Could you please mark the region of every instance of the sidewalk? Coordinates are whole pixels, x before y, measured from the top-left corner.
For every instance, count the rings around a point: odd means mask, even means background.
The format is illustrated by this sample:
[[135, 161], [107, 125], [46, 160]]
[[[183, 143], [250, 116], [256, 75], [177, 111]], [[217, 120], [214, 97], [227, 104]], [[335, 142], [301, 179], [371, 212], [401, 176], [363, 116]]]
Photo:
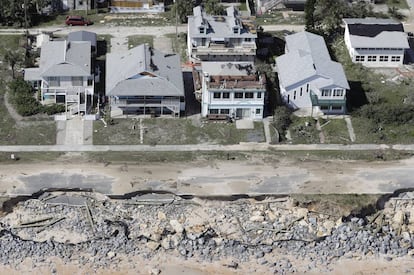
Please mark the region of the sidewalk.
[[174, 151], [179, 152], [202, 151], [267, 151], [271, 150], [280, 151], [361, 151], [384, 150], [391, 149], [401, 151], [414, 151], [414, 144], [409, 144], [405, 145], [401, 144], [390, 145], [384, 144], [352, 144], [348, 145], [338, 144], [300, 144], [296, 145], [284, 144], [272, 145], [264, 143], [240, 143], [242, 144], [230, 145], [192, 144], [190, 145], [158, 145], [154, 146], [148, 145], [81, 145], [74, 144], [62, 145], [20, 145], [0, 146], [0, 152], [44, 152], [48, 151], [59, 152], [106, 152], [110, 151], [127, 152], [170, 152]]

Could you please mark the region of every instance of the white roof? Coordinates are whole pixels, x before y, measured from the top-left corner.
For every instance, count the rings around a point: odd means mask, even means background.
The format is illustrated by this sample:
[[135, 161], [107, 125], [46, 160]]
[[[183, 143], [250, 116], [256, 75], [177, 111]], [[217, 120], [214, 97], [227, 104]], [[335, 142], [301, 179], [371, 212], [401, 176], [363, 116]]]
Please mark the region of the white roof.
[[332, 61], [325, 43], [323, 37], [309, 32], [300, 32], [286, 37], [286, 45], [288, 52], [283, 55], [276, 58], [279, 80], [288, 91], [290, 86], [297, 84], [311, 78], [320, 78], [316, 82], [319, 88], [327, 87], [334, 85], [345, 89], [349, 89], [349, 85], [346, 78], [344, 71], [340, 63]]

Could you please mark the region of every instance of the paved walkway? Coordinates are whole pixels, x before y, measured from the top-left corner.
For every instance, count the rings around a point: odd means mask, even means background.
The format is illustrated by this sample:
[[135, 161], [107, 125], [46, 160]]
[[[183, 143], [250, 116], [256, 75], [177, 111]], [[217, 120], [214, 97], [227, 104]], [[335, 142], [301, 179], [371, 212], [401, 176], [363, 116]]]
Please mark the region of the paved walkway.
[[349, 145], [337, 144], [304, 144], [294, 145], [284, 144], [272, 145], [264, 143], [244, 143], [233, 145], [218, 145], [204, 144], [182, 145], [158, 145], [154, 146], [148, 145], [90, 145], [86, 144], [80, 145], [74, 143], [62, 145], [18, 145], [0, 146], [0, 152], [42, 152], [46, 151], [63, 152], [106, 152], [110, 151], [131, 152], [167, 152], [174, 151], [178, 152], [199, 151], [267, 151], [271, 150], [282, 151], [355, 151], [384, 150], [389, 149], [401, 151], [414, 151], [414, 144], [403, 145], [399, 144], [390, 145], [384, 144], [353, 144]]
[[73, 146], [92, 145], [92, 140], [93, 122], [88, 120], [83, 120], [81, 116], [77, 116], [73, 118], [65, 121], [57, 121], [57, 133], [56, 142], [57, 146]]
[[269, 144], [272, 142], [270, 131], [270, 124], [269, 120], [272, 118], [269, 117], [267, 117], [263, 119], [263, 123], [265, 136], [266, 143]]
[[346, 115], [345, 120], [347, 127], [351, 142], [355, 142], [356, 140], [356, 135], [355, 135], [351, 120], [351, 119], [348, 115], [347, 117]]

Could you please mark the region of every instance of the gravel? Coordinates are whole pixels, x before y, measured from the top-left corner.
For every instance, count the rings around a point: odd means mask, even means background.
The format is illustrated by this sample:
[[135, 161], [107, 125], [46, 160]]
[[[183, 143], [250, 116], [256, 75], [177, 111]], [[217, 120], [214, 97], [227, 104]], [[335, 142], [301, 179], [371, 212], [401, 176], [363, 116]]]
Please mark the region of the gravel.
[[[28, 257], [33, 258], [36, 263], [44, 262], [49, 256], [56, 256], [67, 262], [77, 262], [81, 265], [88, 264], [96, 268], [103, 268], [119, 264], [119, 255], [138, 255], [149, 258], [161, 252], [174, 254], [184, 258], [193, 258], [207, 262], [230, 258], [234, 261], [230, 268], [237, 268], [239, 262], [255, 261], [259, 265], [269, 267], [269, 272], [282, 273], [298, 272], [298, 268], [288, 259], [290, 257], [311, 263], [306, 267], [310, 270], [317, 266], [320, 270], [328, 270], [331, 263], [341, 258], [380, 256], [389, 260], [409, 254], [413, 247], [414, 200], [390, 200], [375, 221], [370, 221], [371, 217], [360, 218], [354, 217], [347, 222], [335, 220], [330, 215], [314, 214], [293, 206], [290, 200], [265, 203], [247, 199], [243, 199], [232, 202], [216, 201], [184, 200], [176, 196], [173, 201], [163, 205], [145, 204], [134, 198], [127, 200], [114, 200], [89, 193], [70, 193], [70, 196], [86, 197], [91, 218], [89, 221], [86, 207], [82, 206], [48, 204], [47, 196], [58, 196], [62, 193], [46, 194], [38, 199], [31, 199], [18, 203], [13, 211], [0, 219], [0, 264], [16, 266]], [[44, 227], [23, 227], [22, 224], [44, 217], [65, 217], [64, 219]], [[413, 215], [404, 215], [403, 224], [396, 223], [393, 215], [396, 210]], [[274, 262], [269, 260], [274, 254], [287, 256]], [[335, 224], [328, 230], [323, 224]], [[51, 273], [56, 273], [55, 266], [50, 266]]]

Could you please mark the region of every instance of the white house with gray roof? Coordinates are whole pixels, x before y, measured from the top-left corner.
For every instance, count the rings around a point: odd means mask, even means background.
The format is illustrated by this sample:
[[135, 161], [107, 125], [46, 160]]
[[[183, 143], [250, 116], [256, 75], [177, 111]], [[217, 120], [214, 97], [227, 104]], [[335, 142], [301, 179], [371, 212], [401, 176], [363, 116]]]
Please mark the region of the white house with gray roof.
[[66, 118], [76, 114], [88, 114], [92, 112], [94, 89], [94, 72], [92, 64], [91, 45], [91, 41], [49, 41], [43, 44], [41, 50], [39, 68], [25, 68], [24, 79], [32, 83], [36, 87], [40, 89], [41, 96], [40, 97], [41, 103], [45, 105], [56, 103], [65, 104], [66, 108]]
[[208, 15], [200, 5], [193, 9], [193, 16], [188, 16], [188, 33], [187, 37], [188, 55], [191, 61], [195, 62], [206, 61], [254, 61], [256, 53], [256, 41], [257, 35], [254, 21], [250, 18], [242, 18], [237, 8], [231, 6], [226, 9], [226, 15]]
[[265, 76], [257, 73], [253, 62], [202, 62], [201, 86], [202, 100], [201, 99], [202, 108], [201, 112], [202, 116], [214, 119], [231, 117], [237, 119], [261, 120], [263, 116], [264, 101], [266, 94], [266, 83]]
[[392, 19], [368, 18], [346, 18], [342, 20], [345, 24], [345, 31], [344, 38], [346, 46], [353, 62], [356, 63], [360, 63], [367, 67], [397, 67], [403, 64], [405, 51], [410, 48], [409, 47], [407, 36], [404, 31], [402, 23]]
[[286, 36], [285, 54], [276, 58], [277, 69], [278, 73], [280, 87], [280, 91], [282, 98], [286, 104], [296, 110], [300, 109], [311, 115], [321, 112], [325, 114], [342, 114], [346, 112], [346, 91], [350, 89], [343, 69], [340, 63], [332, 61], [331, 59], [323, 37], [309, 32], [302, 32]]
[[165, 54], [153, 48], [146, 44], [143, 44], [124, 52], [107, 54], [106, 63], [106, 95], [109, 97], [112, 117], [125, 117], [128, 115], [168, 116], [179, 117], [181, 112], [185, 110], [183, 77], [180, 62], [180, 57], [175, 54]]

